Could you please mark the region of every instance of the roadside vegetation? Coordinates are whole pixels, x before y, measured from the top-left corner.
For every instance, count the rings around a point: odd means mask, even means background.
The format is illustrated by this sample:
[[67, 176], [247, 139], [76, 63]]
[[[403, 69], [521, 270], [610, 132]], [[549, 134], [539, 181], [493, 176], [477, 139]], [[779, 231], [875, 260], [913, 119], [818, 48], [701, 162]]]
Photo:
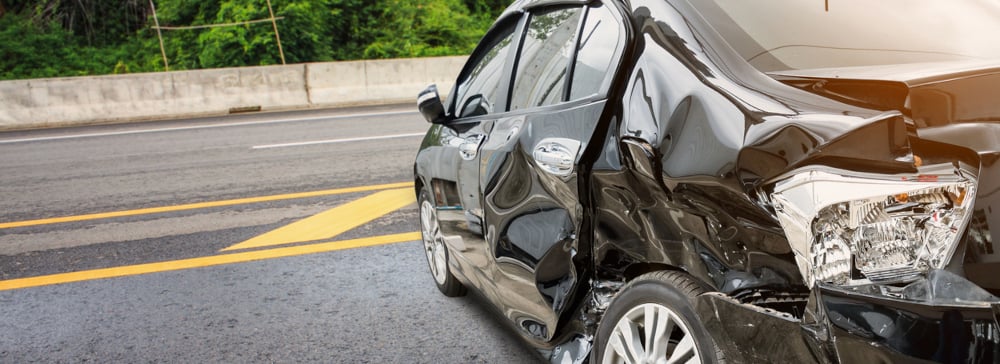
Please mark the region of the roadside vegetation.
[[[468, 54], [492, 22], [511, 0], [271, 0], [279, 37], [275, 33], [266, 0], [231, 0], [211, 1], [189, 0], [4, 0], [0, 0], [0, 79], [16, 79], [165, 71], [164, 52], [170, 70], [200, 69], [281, 64], [278, 37], [287, 64], [341, 60], [418, 57]], [[151, 5], [155, 5], [157, 19], [161, 27], [181, 27], [186, 29], [162, 29], [162, 54]], [[255, 21], [261, 22], [228, 26], [217, 25]]]

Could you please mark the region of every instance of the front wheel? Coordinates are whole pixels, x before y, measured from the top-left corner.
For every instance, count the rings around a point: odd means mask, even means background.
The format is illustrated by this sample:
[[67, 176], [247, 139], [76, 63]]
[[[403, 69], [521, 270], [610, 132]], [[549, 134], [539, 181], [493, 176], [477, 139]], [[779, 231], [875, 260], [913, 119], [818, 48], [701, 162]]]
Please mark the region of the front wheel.
[[434, 205], [431, 201], [429, 194], [426, 190], [421, 190], [419, 197], [419, 204], [422, 244], [430, 270], [437, 287], [445, 296], [452, 297], [465, 296], [466, 289], [451, 272], [449, 266], [449, 254], [441, 235], [439, 222]]
[[600, 323], [595, 347], [597, 363], [627, 363], [632, 364], [659, 363], [716, 363], [725, 362], [722, 354], [693, 309], [696, 296], [705, 292], [698, 283], [683, 273], [670, 271], [661, 271], [642, 275], [628, 283], [612, 302]]

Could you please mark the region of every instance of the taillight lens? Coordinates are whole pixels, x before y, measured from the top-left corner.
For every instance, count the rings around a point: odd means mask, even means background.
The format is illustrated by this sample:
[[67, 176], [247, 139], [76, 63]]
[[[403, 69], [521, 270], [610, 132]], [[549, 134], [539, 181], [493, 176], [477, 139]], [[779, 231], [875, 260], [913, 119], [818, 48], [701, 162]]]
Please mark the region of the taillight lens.
[[970, 168], [958, 168], [950, 164], [922, 167], [917, 175], [890, 175], [866, 174], [840, 170], [817, 168], [798, 172], [776, 184], [772, 198], [780, 221], [788, 237], [803, 276], [811, 287], [816, 281], [844, 285], [908, 282], [923, 276], [931, 269], [940, 269], [947, 265], [970, 218], [976, 180]]

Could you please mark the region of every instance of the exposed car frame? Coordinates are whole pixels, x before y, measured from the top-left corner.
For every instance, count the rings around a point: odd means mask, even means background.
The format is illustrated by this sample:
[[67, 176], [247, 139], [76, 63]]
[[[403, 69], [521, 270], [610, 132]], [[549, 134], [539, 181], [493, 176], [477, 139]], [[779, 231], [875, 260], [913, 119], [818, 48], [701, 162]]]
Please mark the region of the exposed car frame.
[[[419, 95], [418, 107], [432, 125], [417, 155], [414, 169], [427, 257], [438, 288], [447, 295], [462, 295], [468, 286], [482, 293], [526, 340], [552, 362], [581, 362], [613, 356], [616, 325], [642, 315], [635, 307], [683, 327], [670, 346], [679, 347], [689, 335], [698, 344], [689, 360], [744, 362], [997, 362], [1000, 356], [1000, 255], [993, 252], [991, 229], [1000, 222], [1000, 154], [1000, 60], [937, 64], [761, 72], [735, 51], [703, 15], [720, 9], [686, 0], [587, 1], [527, 0], [511, 4], [476, 50], [444, 104], [433, 86]], [[561, 91], [552, 103], [516, 108], [517, 79], [534, 63], [521, 59], [536, 15], [577, 28]], [[606, 53], [609, 72], [600, 81], [588, 74], [595, 92], [575, 91], [584, 38], [594, 13], [613, 17], [618, 24], [614, 52]], [[501, 80], [494, 94], [467, 95], [484, 68]], [[508, 56], [497, 70], [482, 66], [491, 54]]]

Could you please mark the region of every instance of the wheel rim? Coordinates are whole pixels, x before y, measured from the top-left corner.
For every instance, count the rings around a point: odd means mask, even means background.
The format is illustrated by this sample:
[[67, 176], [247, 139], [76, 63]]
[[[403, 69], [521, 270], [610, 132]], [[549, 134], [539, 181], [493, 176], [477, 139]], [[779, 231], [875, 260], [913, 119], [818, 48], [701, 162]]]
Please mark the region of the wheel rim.
[[674, 363], [701, 363], [700, 354], [694, 338], [687, 324], [672, 310], [659, 304], [647, 303], [633, 308], [616, 323], [604, 351], [603, 363], [655, 364]]
[[447, 277], [447, 257], [444, 245], [440, 236], [440, 231], [434, 208], [429, 201], [423, 201], [420, 208], [421, 230], [424, 249], [430, 270], [436, 282], [440, 285], [444, 285]]

